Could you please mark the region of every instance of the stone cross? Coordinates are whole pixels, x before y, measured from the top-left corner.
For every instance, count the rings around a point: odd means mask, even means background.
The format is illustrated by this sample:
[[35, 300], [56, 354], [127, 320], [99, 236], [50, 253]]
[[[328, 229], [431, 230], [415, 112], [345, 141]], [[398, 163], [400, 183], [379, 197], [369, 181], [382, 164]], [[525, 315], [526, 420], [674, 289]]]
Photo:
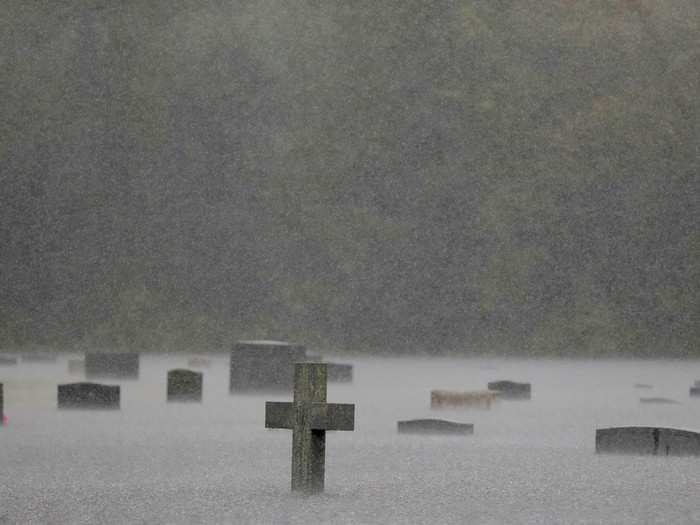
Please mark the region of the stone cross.
[[294, 394], [293, 402], [266, 402], [265, 428], [281, 428], [293, 430], [292, 460], [292, 490], [307, 493], [320, 493], [324, 488], [325, 460], [325, 435], [327, 430], [341, 430], [350, 431], [354, 430], [354, 404], [326, 404], [327, 390], [327, 364], [315, 363], [295, 363]]

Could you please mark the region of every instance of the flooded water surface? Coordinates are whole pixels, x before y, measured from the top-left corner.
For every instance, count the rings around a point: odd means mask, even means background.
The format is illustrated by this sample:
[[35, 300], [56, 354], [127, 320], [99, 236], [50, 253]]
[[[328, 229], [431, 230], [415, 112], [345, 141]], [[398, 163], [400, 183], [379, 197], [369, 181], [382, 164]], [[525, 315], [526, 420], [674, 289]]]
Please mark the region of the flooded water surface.
[[[608, 426], [651, 425], [700, 430], [700, 399], [688, 397], [688, 389], [700, 375], [699, 361], [584, 361], [469, 359], [342, 359], [354, 364], [354, 382], [329, 384], [328, 401], [356, 404], [355, 431], [327, 433], [326, 493], [309, 498], [290, 493], [291, 431], [264, 429], [264, 401], [291, 399], [281, 395], [229, 395], [227, 355], [213, 355], [205, 372], [202, 404], [166, 403], [166, 372], [173, 368], [187, 368], [188, 356], [141, 355], [139, 380], [103, 381], [122, 386], [120, 411], [77, 411], [56, 409], [56, 385], [83, 379], [68, 372], [67, 355], [54, 362], [21, 362], [16, 366], [0, 367], [8, 424], [0, 430], [0, 523], [45, 524], [218, 523], [469, 523], [473, 524], [560, 523], [700, 523], [700, 458], [595, 455], [595, 429]], [[431, 389], [484, 390], [488, 382], [501, 379], [532, 382], [531, 401], [497, 401], [490, 409], [430, 410]], [[472, 436], [410, 436], [397, 434], [398, 420], [437, 417], [476, 425]], [[679, 404], [644, 404], [640, 397], [674, 398]]]

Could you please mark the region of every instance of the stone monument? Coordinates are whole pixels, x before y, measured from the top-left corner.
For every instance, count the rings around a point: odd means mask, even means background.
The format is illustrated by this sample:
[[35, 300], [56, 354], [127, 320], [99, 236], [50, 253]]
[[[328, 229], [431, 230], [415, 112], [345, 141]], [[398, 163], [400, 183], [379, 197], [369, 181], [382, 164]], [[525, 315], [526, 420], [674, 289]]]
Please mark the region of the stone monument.
[[354, 404], [326, 404], [327, 392], [327, 369], [324, 363], [297, 363], [294, 368], [294, 395], [293, 402], [266, 402], [265, 428], [280, 428], [293, 430], [292, 460], [292, 490], [310, 494], [322, 492], [324, 488], [325, 466], [325, 431], [337, 430], [354, 431]]
[[496, 391], [500, 393], [500, 399], [519, 400], [527, 400], [531, 399], [531, 383], [522, 383], [506, 380], [500, 380], [487, 383], [488, 390]]
[[85, 357], [85, 374], [86, 378], [108, 378], [131, 379], [137, 379], [139, 374], [139, 354], [130, 352], [118, 353], [86, 352]]
[[278, 341], [241, 341], [235, 344], [231, 352], [230, 363], [230, 381], [229, 388], [231, 393], [237, 393], [274, 391], [291, 392], [294, 386], [294, 364], [305, 360], [305, 346]]
[[168, 372], [167, 377], [167, 401], [185, 401], [202, 402], [203, 378], [203, 373], [182, 369], [176, 369]]
[[120, 409], [120, 387], [86, 382], [58, 385], [58, 409], [68, 408], [81, 409]]
[[596, 430], [596, 453], [605, 453], [653, 455], [673, 456], [700, 455], [700, 433], [686, 430], [656, 427], [614, 427]]

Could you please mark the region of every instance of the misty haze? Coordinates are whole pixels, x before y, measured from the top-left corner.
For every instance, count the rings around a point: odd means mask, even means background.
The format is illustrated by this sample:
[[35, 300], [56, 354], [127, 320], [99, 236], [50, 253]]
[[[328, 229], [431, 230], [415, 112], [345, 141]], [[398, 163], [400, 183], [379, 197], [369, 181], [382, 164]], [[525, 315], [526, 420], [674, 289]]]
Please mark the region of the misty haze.
[[700, 523], [700, 10], [697, 0], [487, 0], [354, 2], [206, 0], [4, 1], [0, 21], [0, 524], [189, 523], [630, 523]]

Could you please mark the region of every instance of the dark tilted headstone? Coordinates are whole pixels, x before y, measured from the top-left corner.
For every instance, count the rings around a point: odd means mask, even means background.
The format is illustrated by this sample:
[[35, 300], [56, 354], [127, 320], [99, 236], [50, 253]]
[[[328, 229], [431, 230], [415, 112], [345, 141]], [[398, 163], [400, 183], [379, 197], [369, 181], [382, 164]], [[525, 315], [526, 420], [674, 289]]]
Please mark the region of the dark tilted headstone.
[[640, 403], [649, 404], [680, 404], [679, 402], [672, 399], [665, 398], [661, 397], [646, 397], [644, 398], [640, 398]]
[[182, 369], [168, 371], [167, 378], [167, 401], [185, 401], [202, 402], [203, 378], [203, 373]]
[[294, 363], [305, 361], [305, 348], [300, 345], [274, 341], [242, 341], [235, 344], [231, 352], [230, 361], [230, 392], [282, 391], [291, 392], [294, 385]]
[[0, 366], [12, 366], [17, 365], [17, 358], [15, 357], [0, 355]]
[[692, 397], [700, 397], [700, 386], [693, 386], [695, 387], [691, 387], [689, 391], [689, 395]]
[[439, 435], [468, 435], [474, 433], [474, 424], [459, 423], [445, 420], [435, 419], [419, 419], [415, 420], [398, 421], [398, 432], [402, 434], [416, 434]]
[[71, 374], [83, 374], [85, 371], [85, 361], [80, 359], [69, 359], [68, 362], [68, 372]]
[[120, 409], [120, 386], [105, 385], [94, 383], [82, 382], [80, 383], [65, 384], [58, 386], [58, 408], [95, 409]]
[[700, 433], [686, 430], [655, 427], [616, 427], [596, 430], [596, 453], [636, 454], [670, 456], [700, 455]]
[[349, 364], [335, 363], [327, 363], [327, 367], [328, 379], [329, 382], [352, 382], [353, 378], [353, 365]]
[[106, 378], [137, 379], [139, 374], [139, 353], [111, 353], [87, 352], [85, 355], [85, 374], [86, 378]]
[[531, 399], [531, 383], [521, 383], [505, 380], [501, 380], [499, 381], [489, 382], [487, 386], [489, 390], [501, 392], [500, 399]]
[[281, 428], [293, 430], [292, 457], [292, 490], [307, 493], [318, 493], [324, 490], [326, 431], [354, 430], [354, 405], [327, 403], [327, 369], [324, 363], [297, 363], [294, 369], [295, 377], [293, 402], [267, 402], [265, 412], [265, 428]]
[[42, 352], [29, 352], [22, 355], [22, 361], [27, 362], [37, 362], [35, 363], [44, 362], [56, 362], [57, 356], [54, 354]]

